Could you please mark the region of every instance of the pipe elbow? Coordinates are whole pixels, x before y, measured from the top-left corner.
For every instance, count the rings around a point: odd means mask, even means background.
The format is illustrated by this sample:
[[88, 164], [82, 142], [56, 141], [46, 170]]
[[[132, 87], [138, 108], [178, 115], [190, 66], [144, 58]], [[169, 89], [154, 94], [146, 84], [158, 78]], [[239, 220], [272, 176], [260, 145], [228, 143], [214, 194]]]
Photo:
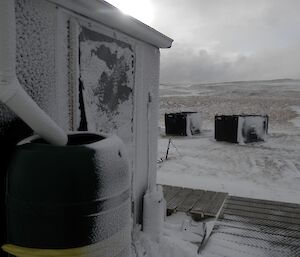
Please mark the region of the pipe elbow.
[[15, 8], [15, 0], [0, 0], [0, 101], [4, 103], [35, 131], [49, 142], [58, 145], [65, 145], [68, 140], [66, 133], [36, 104], [20, 85], [16, 73], [16, 65], [15, 61], [16, 57], [16, 31]]
[[6, 105], [19, 117], [26, 123], [38, 134], [47, 141], [52, 144], [57, 145], [66, 145], [68, 141], [68, 138], [65, 132], [41, 109], [25, 91], [16, 79], [11, 86], [15, 87], [15, 91], [11, 94], [12, 96], [6, 101]]

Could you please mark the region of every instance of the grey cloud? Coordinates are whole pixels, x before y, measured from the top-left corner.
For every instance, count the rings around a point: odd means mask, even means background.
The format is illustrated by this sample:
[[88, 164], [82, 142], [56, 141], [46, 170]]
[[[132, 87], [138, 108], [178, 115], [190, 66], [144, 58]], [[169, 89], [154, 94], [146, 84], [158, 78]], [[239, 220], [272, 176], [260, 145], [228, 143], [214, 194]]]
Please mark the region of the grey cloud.
[[299, 78], [300, 48], [300, 44], [287, 48], [267, 50], [259, 52], [249, 56], [241, 55], [237, 56], [233, 59], [229, 59], [217, 54], [210, 54], [204, 50], [200, 50], [197, 54], [188, 48], [181, 47], [175, 48], [171, 51], [162, 53], [161, 70], [161, 82], [164, 83], [190, 83], [213, 82], [244, 80], [275, 79], [278, 78]]
[[154, 27], [171, 37], [175, 40], [174, 46], [169, 50], [162, 50], [161, 77], [162, 82], [196, 82], [253, 79], [269, 79], [283, 77], [300, 77], [297, 67], [300, 62], [300, 26], [300, 17], [299, 13], [300, 7], [300, 1], [295, 0], [179, 0], [152, 0], [156, 9], [156, 21]]
[[210, 55], [206, 50], [202, 49], [196, 53], [188, 48], [184, 48], [178, 47], [167, 53], [162, 53], [161, 64], [161, 82], [170, 82], [174, 83], [181, 82], [187, 83], [206, 82], [212, 81], [216, 80], [216, 76], [218, 76], [218, 80], [222, 81], [227, 80], [229, 74], [230, 68], [232, 64], [221, 57], [216, 55]]

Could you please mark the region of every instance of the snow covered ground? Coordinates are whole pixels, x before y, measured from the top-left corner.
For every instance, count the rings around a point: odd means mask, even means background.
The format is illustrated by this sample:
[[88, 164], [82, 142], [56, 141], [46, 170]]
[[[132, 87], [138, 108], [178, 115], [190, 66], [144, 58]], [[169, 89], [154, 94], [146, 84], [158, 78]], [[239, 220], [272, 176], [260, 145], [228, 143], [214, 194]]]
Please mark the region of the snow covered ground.
[[[275, 80], [271, 81], [236, 82], [200, 85], [161, 85], [161, 117], [160, 121], [161, 133], [159, 139], [158, 160], [164, 160], [158, 163], [157, 184], [163, 184], [227, 192], [232, 195], [281, 201], [300, 203], [300, 80]], [[144, 232], [138, 232], [136, 244], [136, 256], [159, 257], [196, 257], [201, 235], [195, 232], [202, 223], [194, 224], [190, 217], [178, 213], [172, 215], [166, 219], [163, 237], [160, 242], [152, 242]], [[269, 134], [265, 142], [242, 145], [214, 141], [214, 114], [243, 114], [268, 114], [270, 118], [269, 125]], [[168, 159], [165, 158], [169, 137], [164, 135], [164, 112], [196, 111], [201, 113], [203, 128], [201, 135], [189, 137], [173, 137]], [[184, 224], [188, 224], [187, 229]]]
[[[186, 111], [199, 111], [202, 117], [203, 131], [200, 136], [186, 137], [173, 137], [168, 159], [159, 164], [158, 171], [158, 183], [172, 185], [227, 192], [232, 195], [274, 200], [300, 203], [300, 80], [276, 80], [272, 81], [238, 82], [203, 85], [178, 86], [165, 85], [161, 87], [161, 135], [159, 139], [159, 158], [164, 159], [170, 137], [164, 135], [163, 113], [167, 112]], [[242, 145], [214, 141], [214, 114], [240, 114], [242, 113], [251, 114], [266, 114], [270, 115], [269, 128], [269, 134], [265, 142]]]
[[[204, 131], [200, 137], [182, 138], [177, 137], [172, 139], [174, 146], [171, 144], [168, 160], [164, 161], [159, 165], [158, 178], [158, 183], [195, 188], [217, 191], [227, 192], [232, 195], [274, 200], [300, 203], [300, 134], [288, 135], [280, 133], [270, 133], [267, 139], [267, 142], [247, 145], [239, 145], [223, 142], [216, 142], [212, 131]], [[161, 138], [159, 142], [159, 146], [160, 158], [165, 156], [168, 143], [168, 138]]]
[[198, 249], [203, 239], [203, 227], [201, 222], [195, 222], [189, 217], [183, 213], [176, 213], [166, 218], [165, 224], [163, 230], [163, 234], [158, 241], [154, 241], [150, 239], [149, 235], [140, 231], [135, 231], [134, 236], [134, 242], [132, 252], [134, 257], [200, 257], [201, 255], [197, 254]]

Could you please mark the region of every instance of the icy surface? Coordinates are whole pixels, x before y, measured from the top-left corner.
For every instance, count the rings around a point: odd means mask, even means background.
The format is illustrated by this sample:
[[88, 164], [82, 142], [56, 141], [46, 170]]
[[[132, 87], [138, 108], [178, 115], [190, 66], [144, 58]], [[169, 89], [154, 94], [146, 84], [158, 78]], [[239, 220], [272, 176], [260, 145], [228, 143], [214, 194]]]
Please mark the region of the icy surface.
[[298, 116], [295, 118], [290, 121], [292, 122], [294, 126], [300, 129], [300, 106], [292, 106], [292, 110], [296, 112]]
[[[16, 0], [16, 31], [17, 35], [16, 48], [16, 68], [17, 76], [21, 84], [26, 91], [43, 110], [57, 121], [57, 104], [58, 100], [56, 96], [55, 67], [55, 46], [56, 10], [54, 6], [45, 1], [21, 0]], [[15, 119], [15, 115], [0, 103], [0, 124], [2, 128]], [[63, 101], [64, 99], [59, 99]]]
[[[295, 202], [300, 203], [300, 191], [299, 187], [300, 179], [300, 165], [299, 150], [300, 139], [299, 135], [288, 135], [277, 133], [271, 133], [268, 138], [267, 142], [244, 145], [239, 145], [215, 141], [213, 131], [204, 131], [201, 136], [188, 139], [178, 138], [173, 138], [173, 143], [177, 149], [171, 147], [168, 160], [161, 163], [158, 172], [158, 183], [203, 189], [228, 192], [233, 195], [282, 201]], [[166, 137], [159, 140], [159, 157], [164, 157], [167, 148], [168, 140]]]
[[[178, 212], [170, 216], [166, 217], [163, 227], [163, 235], [158, 242], [150, 239], [152, 238], [146, 233], [140, 231], [136, 229], [133, 234], [133, 248], [132, 252], [133, 257], [142, 257], [140, 256], [149, 257], [201, 257], [202, 255], [197, 253], [199, 247], [203, 239], [204, 233], [203, 226], [203, 222], [197, 222], [193, 221], [191, 217], [183, 213]], [[211, 224], [211, 221], [208, 221], [207, 224]]]
[[165, 233], [160, 242], [152, 241], [146, 233], [140, 232], [134, 236], [138, 237], [137, 238], [134, 243], [134, 248], [132, 252], [132, 257], [142, 257], [140, 256], [149, 257], [200, 257], [202, 256], [197, 254], [197, 245], [192, 243], [187, 240], [182, 240], [182, 233], [175, 233], [175, 229], [172, 233], [172, 230], [166, 230]]
[[268, 119], [264, 116], [240, 116], [239, 118], [238, 133], [238, 142], [241, 143], [248, 143], [252, 141], [261, 141], [265, 140], [267, 133], [267, 125]]
[[[300, 157], [299, 109], [300, 103], [300, 80], [277, 80], [273, 81], [239, 82], [207, 85], [182, 86], [180, 90], [180, 95], [175, 96], [178, 86], [172, 92], [173, 96], [164, 97], [166, 91], [170, 95], [171, 86], [161, 86], [161, 114], [165, 111], [174, 111], [179, 105], [183, 108], [202, 112], [204, 132], [199, 136], [195, 136], [191, 138], [173, 138], [173, 143], [177, 148], [171, 147], [168, 160], [159, 164], [158, 175], [158, 183], [204, 189], [228, 192], [233, 195], [300, 203]], [[215, 114], [243, 113], [269, 114], [270, 118], [269, 123], [269, 134], [266, 142], [238, 145], [215, 141], [213, 123]], [[159, 152], [158, 159], [165, 157], [168, 141], [168, 137], [162, 136], [159, 139]]]
[[54, 5], [52, 5], [45, 1], [19, 0], [16, 3], [17, 54], [17, 75], [21, 84], [40, 107], [45, 111], [55, 118], [57, 114], [57, 105], [55, 67], [56, 19], [56, 9]]
[[[161, 134], [159, 138], [159, 144], [158, 159], [164, 159], [169, 138], [164, 135], [163, 113], [168, 112], [176, 112], [185, 110], [202, 112], [202, 132], [200, 136], [186, 137], [173, 137], [168, 160], [158, 164], [158, 183], [186, 187], [228, 192], [232, 195], [300, 203], [300, 190], [299, 186], [300, 180], [300, 135], [299, 131], [300, 123], [300, 80], [276, 80], [267, 81], [224, 83], [209, 85], [176, 85], [172, 88], [169, 84], [161, 86]], [[241, 145], [214, 141], [214, 114], [221, 114], [244, 113], [266, 114], [270, 115], [269, 128], [269, 134], [266, 142]], [[187, 217], [181, 217], [176, 214], [167, 219], [168, 226], [164, 229], [165, 234], [162, 242], [158, 243], [151, 242], [145, 234], [140, 235], [140, 249], [146, 249], [144, 256], [187, 256], [192, 257], [197, 255], [196, 239], [189, 234], [185, 236], [178, 226]], [[226, 256], [239, 256], [229, 250]], [[177, 225], [170, 226], [170, 218], [173, 222]]]
[[87, 145], [87, 147], [96, 149], [93, 162], [94, 160], [94, 164], [98, 169], [98, 175], [99, 173], [98, 181], [99, 185], [98, 198], [103, 199], [107, 198], [124, 193], [126, 190], [130, 189], [131, 170], [129, 169], [128, 158], [125, 145], [123, 143], [117, 136], [112, 136], [105, 139], [95, 143]]
[[96, 32], [83, 27], [80, 36], [80, 80], [82, 83], [82, 91], [84, 102], [84, 110], [80, 110], [85, 112], [88, 131], [93, 131], [118, 134], [126, 143], [131, 142], [132, 138], [133, 102], [134, 68], [134, 54], [130, 45], [121, 41], [116, 40]]
[[188, 115], [187, 114], [187, 118], [186, 125], [187, 123], [186, 130], [187, 136], [196, 135], [194, 134], [199, 134], [201, 130], [201, 123], [200, 114], [198, 113], [192, 113]]
[[290, 120], [297, 117], [297, 113], [290, 106], [300, 106], [300, 80], [275, 80], [273, 81], [267, 81], [233, 82], [213, 84], [189, 85], [160, 85], [160, 92], [161, 97], [160, 108], [160, 121], [163, 125], [163, 114], [167, 112], [194, 111], [201, 113], [203, 128], [213, 128], [214, 117], [216, 114], [225, 115], [240, 114], [242, 113], [249, 114], [269, 115], [271, 127], [274, 129], [274, 123], [276, 123], [276, 130], [285, 130], [290, 128], [285, 127]]

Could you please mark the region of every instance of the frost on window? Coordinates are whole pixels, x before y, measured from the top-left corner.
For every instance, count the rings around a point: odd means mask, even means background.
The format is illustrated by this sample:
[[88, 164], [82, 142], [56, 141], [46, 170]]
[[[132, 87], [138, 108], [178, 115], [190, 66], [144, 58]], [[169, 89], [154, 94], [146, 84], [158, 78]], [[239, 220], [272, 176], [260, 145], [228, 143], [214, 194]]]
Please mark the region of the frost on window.
[[134, 54], [132, 46], [129, 44], [112, 38], [84, 27], [81, 27], [79, 38], [79, 98], [80, 118], [77, 125], [79, 130], [85, 130], [109, 133], [116, 133], [126, 142], [131, 141], [132, 133], [133, 107], [134, 66]]

